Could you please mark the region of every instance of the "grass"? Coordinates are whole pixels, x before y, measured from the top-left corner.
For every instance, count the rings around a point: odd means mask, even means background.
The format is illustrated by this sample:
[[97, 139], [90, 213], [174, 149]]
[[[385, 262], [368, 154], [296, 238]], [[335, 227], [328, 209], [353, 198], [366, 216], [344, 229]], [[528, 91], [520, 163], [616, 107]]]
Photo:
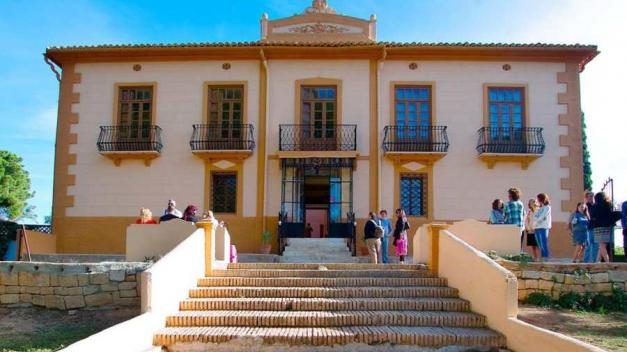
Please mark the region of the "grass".
[[37, 330], [32, 334], [17, 335], [13, 338], [0, 340], [0, 351], [5, 352], [13, 351], [38, 352], [46, 352], [59, 350], [77, 341], [87, 337], [101, 330], [101, 327], [99, 327], [88, 323], [79, 325], [73, 324], [66, 326], [59, 326], [51, 328]]

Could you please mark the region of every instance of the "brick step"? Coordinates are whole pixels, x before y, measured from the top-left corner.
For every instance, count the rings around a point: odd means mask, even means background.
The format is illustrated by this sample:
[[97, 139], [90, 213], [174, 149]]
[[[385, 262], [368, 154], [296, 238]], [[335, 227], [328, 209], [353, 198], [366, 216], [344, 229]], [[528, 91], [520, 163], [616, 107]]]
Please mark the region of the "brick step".
[[190, 290], [190, 298], [246, 297], [253, 298], [266, 297], [315, 298], [355, 298], [359, 297], [370, 298], [400, 298], [423, 297], [457, 297], [459, 290], [448, 287], [432, 287], [428, 286], [420, 287], [382, 287], [365, 286], [361, 287], [343, 287], [339, 288], [317, 287], [208, 287], [194, 288]]
[[337, 270], [309, 270], [305, 269], [301, 270], [271, 269], [228, 269], [226, 270], [214, 270], [210, 273], [212, 277], [230, 277], [234, 276], [247, 277], [352, 277], [400, 278], [403, 277], [434, 277], [428, 270]]
[[359, 286], [374, 286], [397, 287], [412, 286], [410, 287], [423, 286], [447, 286], [447, 280], [443, 278], [368, 278], [364, 277], [358, 278], [320, 278], [298, 277], [262, 278], [234, 277], [206, 277], [198, 280], [198, 286], [202, 287], [225, 286], [242, 286], [265, 287], [336, 287]]
[[427, 326], [470, 327], [477, 328], [485, 326], [485, 317], [473, 313], [420, 311], [283, 311], [270, 311], [218, 310], [216, 311], [186, 311], [167, 317], [166, 322], [166, 327], [237, 326], [264, 327], [329, 327], [382, 325], [387, 326]]
[[189, 327], [165, 328], [156, 333], [153, 339], [153, 345], [170, 347], [178, 343], [225, 343], [235, 338], [260, 338], [262, 344], [317, 345], [344, 345], [353, 343], [372, 344], [382, 344], [386, 343], [423, 346], [428, 347], [440, 347], [453, 345], [462, 346], [479, 346], [500, 347], [505, 346], [505, 337], [491, 330], [480, 328], [427, 327], [383, 326], [353, 326], [329, 328], [276, 328], [254, 327], [229, 327], [217, 326], [215, 327]]
[[428, 311], [449, 311], [464, 312], [469, 311], [470, 306], [468, 301], [457, 298], [335, 298], [331, 299], [323, 298], [257, 298], [253, 300], [246, 298], [191, 298], [180, 302], [180, 311], [196, 310], [264, 310], [287, 311], [315, 311], [324, 310], [328, 311], [365, 310], [405, 310]]
[[[394, 270], [398, 269], [405, 270], [426, 270], [427, 266], [423, 264], [387, 264], [353, 263], [328, 263], [323, 265], [325, 267], [329, 270]], [[319, 270], [320, 264], [304, 263], [230, 263], [227, 269], [254, 269], [258, 270], [263, 269], [269, 269], [276, 270], [280, 269], [299, 270]]]

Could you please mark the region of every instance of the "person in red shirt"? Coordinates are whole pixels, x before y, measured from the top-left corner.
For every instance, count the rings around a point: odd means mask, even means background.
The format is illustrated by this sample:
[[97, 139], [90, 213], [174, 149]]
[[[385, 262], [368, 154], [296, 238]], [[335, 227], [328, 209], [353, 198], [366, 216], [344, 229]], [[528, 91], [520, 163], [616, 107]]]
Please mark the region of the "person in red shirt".
[[140, 216], [141, 217], [136, 220], [136, 224], [157, 224], [157, 222], [153, 219], [151, 211], [147, 208], [141, 208], [140, 211]]

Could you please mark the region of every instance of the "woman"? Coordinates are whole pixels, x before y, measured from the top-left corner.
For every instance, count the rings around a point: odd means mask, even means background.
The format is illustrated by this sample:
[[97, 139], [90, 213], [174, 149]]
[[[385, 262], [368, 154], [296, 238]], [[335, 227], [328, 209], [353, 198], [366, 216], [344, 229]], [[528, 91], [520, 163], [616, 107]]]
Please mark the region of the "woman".
[[586, 205], [582, 202], [578, 203], [575, 212], [571, 216], [571, 220], [569, 224], [571, 231], [573, 244], [575, 248], [573, 255], [573, 263], [582, 262], [584, 248], [587, 238], [589, 222]]
[[537, 200], [540, 207], [534, 215], [534, 220], [533, 225], [535, 233], [536, 241], [540, 249], [542, 260], [547, 259], [549, 256], [548, 240], [552, 222], [550, 201], [548, 195], [544, 193], [537, 194]]
[[157, 224], [157, 222], [153, 219], [151, 211], [147, 208], [141, 208], [140, 211], [140, 217], [136, 220], [136, 224]]
[[495, 199], [492, 204], [492, 209], [489, 216], [488, 223], [489, 224], [504, 224], [505, 222], [503, 210], [504, 206], [503, 202], [499, 199]]
[[599, 252], [596, 260], [598, 263], [602, 258], [605, 262], [609, 262], [609, 255], [607, 251], [607, 245], [611, 240], [611, 235], [612, 227], [615, 222], [613, 218], [613, 207], [607, 195], [603, 192], [600, 192], [594, 195], [594, 205], [590, 208], [591, 226], [592, 231], [595, 242], [598, 244]]
[[396, 209], [397, 220], [395, 225], [394, 234], [394, 239], [393, 244], [395, 247], [395, 252], [398, 257], [399, 255], [400, 263], [404, 264], [406, 254], [407, 256], [408, 246], [407, 231], [410, 227], [407, 219], [405, 211], [402, 209]]
[[527, 246], [531, 247], [532, 253], [534, 260], [538, 260], [540, 258], [540, 254], [537, 242], [535, 236], [535, 231], [533, 225], [534, 216], [537, 209], [537, 204], [535, 199], [529, 199], [528, 204], [528, 208], [529, 210], [526, 215], [525, 220], [525, 231], [527, 239], [526, 244]]
[[185, 209], [181, 218], [185, 221], [194, 223], [198, 222], [198, 217], [197, 219], [196, 213], [198, 209], [195, 205], [188, 205]]
[[376, 215], [374, 212], [369, 212], [369, 219], [366, 223], [364, 229], [364, 236], [369, 254], [371, 263], [376, 264], [380, 262], [381, 254], [381, 243], [380, 239], [375, 236], [375, 230], [378, 225]]

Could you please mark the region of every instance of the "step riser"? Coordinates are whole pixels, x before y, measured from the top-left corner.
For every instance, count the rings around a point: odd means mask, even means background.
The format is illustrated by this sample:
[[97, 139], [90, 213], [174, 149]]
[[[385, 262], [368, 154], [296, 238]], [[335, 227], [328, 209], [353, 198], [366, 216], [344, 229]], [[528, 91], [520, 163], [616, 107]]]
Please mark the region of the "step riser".
[[213, 277], [234, 277], [232, 276], [246, 277], [313, 277], [311, 278], [326, 277], [330, 278], [337, 277], [366, 277], [370, 278], [374, 277], [381, 278], [411, 278], [434, 277], [431, 273], [425, 270], [390, 271], [390, 272], [381, 270], [379, 271], [374, 270], [370, 271], [328, 270], [297, 270], [293, 271], [285, 270], [250, 270], [230, 269], [228, 270], [214, 270], [211, 275]]
[[371, 310], [369, 311], [381, 310], [392, 311], [390, 310], [407, 311], [413, 310], [418, 311], [432, 311], [465, 312], [469, 311], [469, 302], [456, 299], [424, 299], [399, 301], [385, 300], [373, 302], [371, 301], [346, 301], [311, 299], [284, 299], [269, 301], [260, 300], [254, 301], [244, 299], [239, 301], [223, 300], [188, 300], [180, 302], [180, 310], [184, 311], [231, 310], [261, 310], [284, 311], [345, 311], [349, 310], [358, 311]]
[[255, 298], [266, 297], [307, 298], [402, 298], [425, 297], [457, 297], [458, 290], [446, 287], [393, 288], [349, 287], [336, 289], [332, 288], [238, 288], [223, 287], [225, 288], [200, 288], [190, 290], [190, 298], [210, 298], [243, 297]]
[[241, 286], [264, 287], [334, 287], [369, 286], [398, 287], [437, 286], [447, 286], [447, 279], [435, 278], [242, 278], [238, 277], [232, 278], [225, 277], [223, 278], [203, 278], [198, 281], [198, 286], [204, 287], [219, 286]]
[[166, 327], [198, 327], [221, 326], [276, 327], [331, 327], [354, 326], [374, 326], [378, 325], [391, 326], [439, 326], [475, 328], [485, 327], [485, 320], [482, 316], [468, 314], [461, 316], [425, 316], [411, 315], [400, 312], [393, 314], [387, 313], [379, 315], [368, 314], [331, 317], [317, 317], [313, 311], [311, 316], [300, 316], [296, 317], [284, 316], [263, 317], [251, 315], [231, 316], [172, 316], [167, 318]]
[[313, 328], [294, 328], [288, 336], [283, 329], [262, 328], [258, 329], [248, 328], [239, 329], [237, 335], [232, 328], [205, 328], [202, 333], [192, 328], [168, 328], [164, 331], [155, 335], [153, 341], [155, 345], [171, 346], [177, 343], [225, 343], [236, 337], [254, 337], [261, 338], [264, 344], [315, 345], [344, 345], [353, 343], [374, 344], [409, 344], [427, 347], [440, 347], [453, 345], [468, 346], [486, 346], [497, 347], [506, 346], [504, 337], [494, 334], [472, 333], [461, 335], [448, 328], [416, 328], [412, 329], [401, 327], [380, 327], [373, 327]]
[[[383, 265], [379, 264], [371, 264], [367, 263], [359, 264], [332, 263], [325, 265], [329, 270], [370, 270], [374, 269], [381, 270], [394, 270], [398, 269], [409, 270], [427, 270], [426, 266], [422, 264], [387, 264]], [[229, 269], [274, 269], [299, 270], [308, 269], [317, 270], [320, 265], [309, 263], [296, 264], [284, 263], [230, 263], [228, 266]]]

